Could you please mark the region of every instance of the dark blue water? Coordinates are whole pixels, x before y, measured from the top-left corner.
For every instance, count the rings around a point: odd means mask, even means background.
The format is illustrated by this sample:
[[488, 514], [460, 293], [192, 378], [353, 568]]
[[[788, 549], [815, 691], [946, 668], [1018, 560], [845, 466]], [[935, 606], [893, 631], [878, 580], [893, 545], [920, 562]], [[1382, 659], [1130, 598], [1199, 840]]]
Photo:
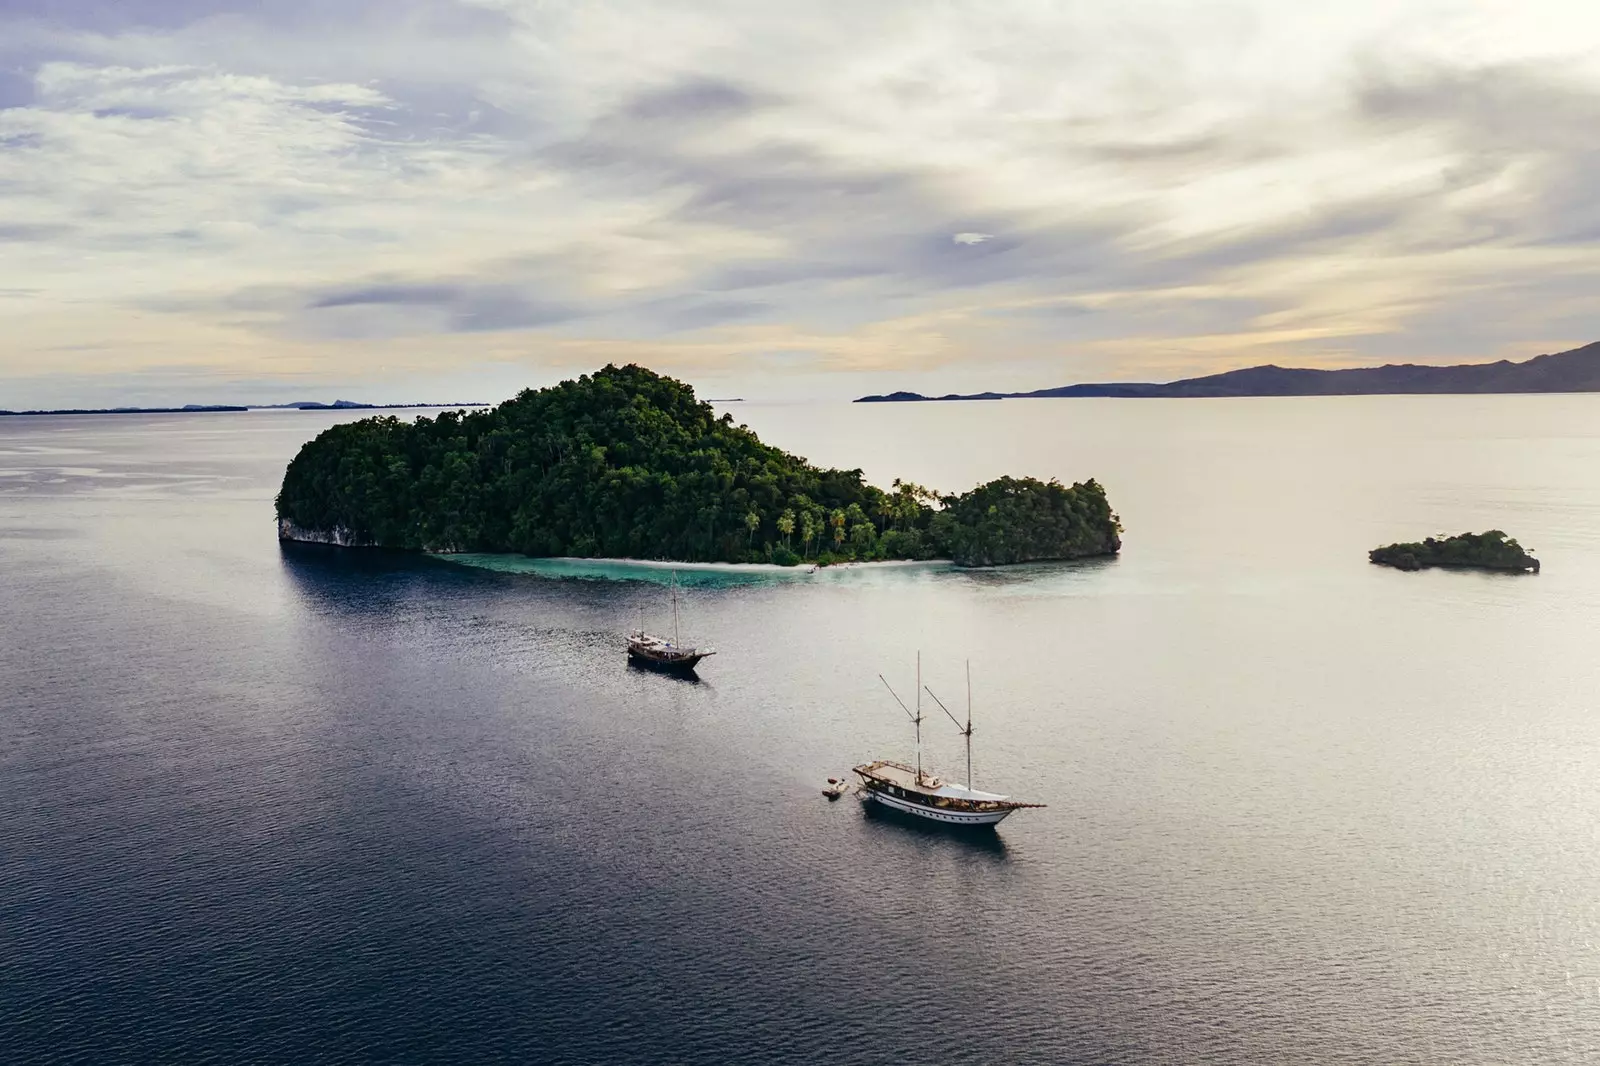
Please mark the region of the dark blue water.
[[[0, 441], [0, 1061], [375, 1061], [1136, 1063], [1587, 1062], [1600, 1051], [1600, 751], [1592, 635], [1600, 613], [1600, 413], [1586, 397], [1458, 401], [1267, 402], [1262, 405], [1014, 405], [1006, 433], [977, 413], [746, 410], [758, 430], [831, 462], [871, 453], [911, 478], [951, 488], [1046, 454], [1044, 474], [1101, 476], [1128, 521], [1128, 552], [1117, 562], [984, 573], [860, 570], [811, 580], [690, 587], [684, 634], [718, 644], [697, 685], [626, 669], [618, 641], [642, 608], [663, 619], [663, 590], [653, 583], [559, 580], [400, 556], [278, 547], [269, 507], [284, 460], [334, 416], [302, 414], [5, 420]], [[968, 656], [977, 682], [977, 785], [1049, 803], [976, 840], [919, 831], [819, 795], [822, 780], [865, 758], [909, 754], [910, 734], [875, 675], [908, 690], [918, 648], [930, 686], [954, 706]], [[1533, 579], [1378, 571], [1363, 560], [1378, 539], [1500, 524], [1540, 550], [1546, 572]], [[955, 774], [960, 737], [930, 719], [928, 759]]]

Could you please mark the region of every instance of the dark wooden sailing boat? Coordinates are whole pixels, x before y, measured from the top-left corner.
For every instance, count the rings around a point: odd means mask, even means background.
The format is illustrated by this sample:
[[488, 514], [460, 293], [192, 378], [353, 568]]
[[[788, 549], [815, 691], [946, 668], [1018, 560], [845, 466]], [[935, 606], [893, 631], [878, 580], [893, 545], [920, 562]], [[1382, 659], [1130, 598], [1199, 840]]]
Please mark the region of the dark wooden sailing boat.
[[671, 640], [647, 633], [644, 628], [642, 607], [640, 628], [628, 637], [627, 649], [630, 661], [645, 667], [667, 672], [692, 673], [701, 660], [715, 653], [714, 649], [682, 646], [679, 637], [679, 619], [676, 575], [673, 571], [670, 588], [673, 611], [673, 636]]

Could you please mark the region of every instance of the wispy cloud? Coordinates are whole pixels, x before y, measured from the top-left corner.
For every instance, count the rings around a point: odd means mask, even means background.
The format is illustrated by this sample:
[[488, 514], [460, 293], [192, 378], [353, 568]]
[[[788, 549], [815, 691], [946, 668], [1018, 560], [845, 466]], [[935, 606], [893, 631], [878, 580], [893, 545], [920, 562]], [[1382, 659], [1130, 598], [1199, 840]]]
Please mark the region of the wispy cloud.
[[762, 9], [746, 5], [407, 0], [259, 5], [145, 0], [71, 10], [40, 0], [0, 12], [0, 284], [0, 390], [162, 366], [236, 380], [319, 373], [338, 381], [450, 374], [487, 363], [521, 365], [530, 377], [619, 357], [737, 382], [768, 374], [935, 373], [955, 384], [1013, 385], [1198, 373], [1259, 359], [1310, 364], [1522, 354], [1600, 336], [1600, 309], [1588, 298], [1600, 269], [1599, 55], [1573, 46], [1600, 38], [1600, 8], [1556, 0], [1362, 0], [1314, 10], [1252, 0], [1210, 5], [828, 4]]

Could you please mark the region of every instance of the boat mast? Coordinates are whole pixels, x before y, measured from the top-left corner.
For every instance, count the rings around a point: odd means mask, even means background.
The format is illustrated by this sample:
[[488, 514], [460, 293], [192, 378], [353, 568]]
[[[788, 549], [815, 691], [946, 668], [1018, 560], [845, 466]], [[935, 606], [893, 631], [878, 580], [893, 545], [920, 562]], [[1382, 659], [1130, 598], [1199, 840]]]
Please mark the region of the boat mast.
[[916, 700], [916, 714], [914, 721], [916, 728], [916, 782], [920, 786], [923, 778], [921, 760], [920, 735], [920, 726], [922, 719], [920, 708], [920, 699], [922, 687], [920, 669], [920, 649], [917, 653], [916, 666], [917, 693]]
[[966, 740], [968, 773], [967, 778], [967, 789], [971, 791], [971, 736], [972, 732], [971, 707], [970, 662], [968, 668], [968, 718], [964, 728], [961, 723], [941, 700], [928, 688], [924, 689], [928, 694], [957, 727]]
[[671, 595], [673, 608], [674, 624], [674, 646], [680, 645], [679, 632], [678, 599], [676, 581], [676, 573], [674, 569], [671, 574]]
[[[886, 686], [892, 697], [913, 722], [917, 730], [917, 750], [918, 754], [917, 773], [917, 780], [920, 785], [921, 779], [920, 748], [920, 725], [921, 721], [920, 706], [920, 691], [917, 703], [918, 710], [915, 714], [907, 707], [881, 673], [879, 675], [880, 681]], [[918, 678], [920, 681], [920, 652], [919, 654]]]
[[970, 792], [972, 788], [972, 766], [971, 753], [972, 719], [971, 714], [972, 710], [971, 691], [970, 660], [966, 660], [967, 699], [967, 723], [964, 732], [966, 744], [967, 764], [967, 788]]

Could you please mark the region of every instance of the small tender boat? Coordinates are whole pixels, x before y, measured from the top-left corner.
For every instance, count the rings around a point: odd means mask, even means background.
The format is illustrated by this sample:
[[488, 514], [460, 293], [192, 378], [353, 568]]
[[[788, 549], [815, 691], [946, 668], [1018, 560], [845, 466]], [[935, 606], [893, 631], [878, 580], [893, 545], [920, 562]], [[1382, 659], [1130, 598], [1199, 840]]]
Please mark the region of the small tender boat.
[[915, 766], [882, 759], [852, 769], [861, 779], [860, 791], [864, 799], [900, 813], [952, 826], [993, 827], [1017, 809], [1043, 807], [1044, 805], [1013, 801], [1009, 796], [976, 790], [971, 785], [971, 720], [970, 665], [968, 669], [968, 716], [964, 727], [929, 689], [929, 694], [963, 734], [967, 744], [967, 784], [952, 785], [924, 771], [921, 761], [920, 728], [922, 720], [920, 697], [923, 690], [918, 654], [918, 695], [915, 714], [899, 698], [880, 674], [880, 679], [915, 725], [917, 738], [917, 758]]
[[643, 666], [667, 672], [692, 673], [701, 660], [715, 653], [714, 649], [681, 646], [678, 636], [678, 601], [675, 571], [671, 581], [671, 593], [674, 627], [672, 640], [650, 634], [644, 630], [642, 607], [640, 628], [628, 637], [627, 650], [630, 660]]

